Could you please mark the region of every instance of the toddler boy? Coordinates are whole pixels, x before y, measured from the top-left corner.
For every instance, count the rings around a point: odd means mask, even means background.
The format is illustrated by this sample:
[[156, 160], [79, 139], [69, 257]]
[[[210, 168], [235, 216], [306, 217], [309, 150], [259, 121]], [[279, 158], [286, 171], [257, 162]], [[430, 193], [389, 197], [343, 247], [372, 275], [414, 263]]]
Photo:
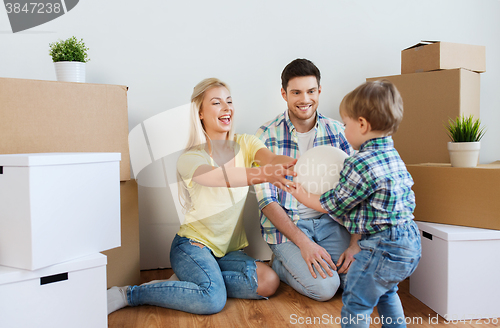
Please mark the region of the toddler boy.
[[403, 117], [403, 101], [397, 89], [391, 82], [385, 80], [364, 83], [345, 96], [340, 105], [340, 114], [345, 126], [345, 136], [354, 149], [360, 151], [345, 160], [338, 185], [322, 195], [309, 194], [299, 186], [291, 186], [288, 190], [303, 204], [324, 213], [328, 213], [352, 234], [360, 234], [359, 250], [347, 273], [343, 294], [342, 327], [368, 327], [371, 322], [370, 315], [377, 305], [382, 327], [406, 327], [404, 314], [401, 302], [397, 293], [398, 283], [411, 275], [416, 268], [421, 256], [420, 232], [413, 220], [413, 213], [415, 206], [415, 198], [412, 189], [413, 181], [398, 153], [395, 149], [391, 135], [396, 131]]

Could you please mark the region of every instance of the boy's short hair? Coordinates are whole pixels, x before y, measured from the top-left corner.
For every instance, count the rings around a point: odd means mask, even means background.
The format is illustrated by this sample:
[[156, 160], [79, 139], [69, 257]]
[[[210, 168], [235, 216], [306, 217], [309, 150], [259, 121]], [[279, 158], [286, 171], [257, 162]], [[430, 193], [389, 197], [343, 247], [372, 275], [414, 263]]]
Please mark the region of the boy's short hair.
[[387, 80], [379, 80], [364, 83], [346, 95], [343, 99], [340, 105], [340, 113], [354, 119], [361, 117], [366, 119], [370, 124], [372, 130], [379, 131], [383, 131], [392, 134], [396, 132], [403, 118], [403, 101], [401, 96], [394, 84]]
[[306, 76], [315, 76], [317, 80], [318, 86], [320, 86], [320, 78], [321, 78], [319, 69], [309, 60], [305, 59], [295, 59], [286, 66], [283, 70], [281, 76], [282, 86], [286, 93], [288, 83], [292, 78]]

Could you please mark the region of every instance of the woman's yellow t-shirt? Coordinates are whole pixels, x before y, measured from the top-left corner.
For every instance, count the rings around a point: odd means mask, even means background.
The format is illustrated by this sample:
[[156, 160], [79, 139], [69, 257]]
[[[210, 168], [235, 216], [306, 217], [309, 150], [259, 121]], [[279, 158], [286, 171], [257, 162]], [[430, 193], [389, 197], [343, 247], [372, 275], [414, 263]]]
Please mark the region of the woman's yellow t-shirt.
[[[243, 211], [249, 187], [228, 188], [224, 187], [208, 187], [198, 184], [192, 180], [194, 173], [199, 166], [203, 165], [218, 166], [205, 150], [199, 151], [189, 151], [181, 155], [177, 163], [177, 169], [189, 192], [193, 206], [185, 215], [185, 220], [178, 233], [179, 236], [192, 239], [210, 248], [215, 256], [221, 257], [229, 252], [241, 249], [249, 245], [248, 244], [243, 224]], [[235, 150], [235, 166], [250, 168], [254, 163], [255, 153], [266, 146], [258, 138], [252, 135], [243, 134], [234, 136], [237, 146]]]

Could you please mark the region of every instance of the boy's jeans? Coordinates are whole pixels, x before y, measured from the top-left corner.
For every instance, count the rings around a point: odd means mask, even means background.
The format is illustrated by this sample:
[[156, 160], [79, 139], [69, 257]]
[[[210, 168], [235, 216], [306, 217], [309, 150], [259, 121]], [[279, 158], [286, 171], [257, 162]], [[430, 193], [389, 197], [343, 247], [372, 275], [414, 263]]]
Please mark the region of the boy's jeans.
[[127, 299], [129, 304], [133, 306], [146, 304], [164, 307], [197, 314], [211, 314], [219, 312], [224, 308], [227, 297], [250, 299], [262, 299], [266, 298], [257, 294], [257, 277], [255, 260], [241, 251], [231, 252], [220, 258], [214, 257], [210, 249], [206, 247], [201, 248], [192, 244], [190, 239], [176, 235], [172, 243], [170, 257], [173, 270], [181, 281], [166, 281], [149, 285], [133, 286], [127, 289]]
[[373, 235], [363, 235], [358, 243], [361, 249], [359, 253], [355, 255], [355, 259], [347, 273], [343, 295], [342, 322], [342, 327], [369, 327], [371, 314], [375, 306], [377, 306], [382, 327], [406, 327], [403, 309], [397, 291], [399, 282], [410, 276], [416, 268], [421, 256], [421, 248], [420, 235], [417, 225], [412, 220], [406, 224], [395, 226]]

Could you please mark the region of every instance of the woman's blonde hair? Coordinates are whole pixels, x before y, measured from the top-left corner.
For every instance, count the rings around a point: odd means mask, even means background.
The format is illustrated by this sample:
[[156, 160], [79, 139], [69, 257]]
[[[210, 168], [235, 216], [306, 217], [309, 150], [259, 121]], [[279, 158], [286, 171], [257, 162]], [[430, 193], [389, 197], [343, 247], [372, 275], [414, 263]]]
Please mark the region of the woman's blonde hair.
[[346, 95], [343, 99], [340, 105], [340, 113], [346, 115], [353, 119], [357, 119], [362, 116], [370, 123], [372, 130], [388, 132], [390, 134], [395, 133], [403, 118], [403, 100], [397, 88], [389, 80], [379, 80], [364, 83]]
[[[209, 90], [216, 87], [223, 87], [230, 91], [229, 86], [224, 82], [216, 78], [207, 78], [198, 83], [194, 88], [191, 97], [190, 120], [190, 129], [189, 138], [185, 148], [185, 152], [192, 150], [198, 150], [200, 151], [204, 149], [206, 144], [212, 142], [206, 132], [200, 117], [200, 113], [205, 94]], [[177, 171], [177, 176], [179, 192], [179, 200], [183, 208], [188, 211], [192, 208], [192, 204], [187, 187]], [[226, 140], [234, 140], [234, 124], [232, 124]]]

